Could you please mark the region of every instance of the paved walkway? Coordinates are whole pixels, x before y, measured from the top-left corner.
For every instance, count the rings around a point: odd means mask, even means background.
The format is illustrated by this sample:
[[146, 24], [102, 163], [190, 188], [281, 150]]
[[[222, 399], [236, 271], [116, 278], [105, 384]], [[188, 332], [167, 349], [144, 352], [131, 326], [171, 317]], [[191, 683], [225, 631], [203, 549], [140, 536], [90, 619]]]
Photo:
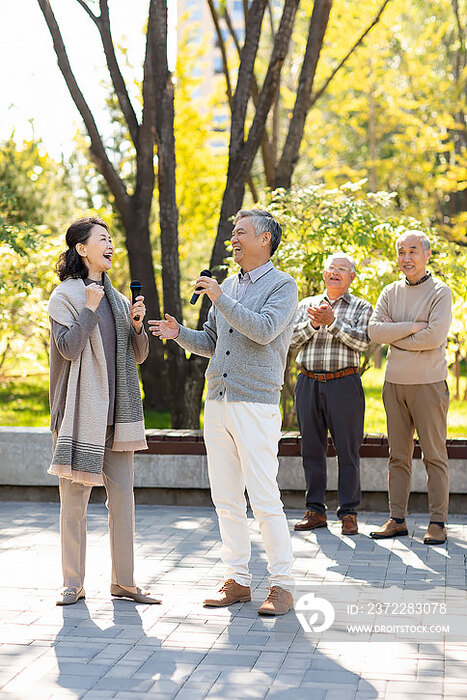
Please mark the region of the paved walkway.
[[[297, 611], [276, 619], [260, 618], [255, 611], [267, 593], [266, 565], [257, 524], [251, 519], [252, 546], [253, 602], [224, 609], [203, 609], [201, 601], [217, 584], [222, 573], [217, 522], [212, 508], [137, 506], [136, 581], [164, 597], [163, 606], [146, 606], [109, 598], [109, 554], [105, 506], [89, 506], [86, 600], [68, 608], [55, 607], [55, 595], [60, 582], [58, 508], [56, 504], [0, 503], [0, 698], [176, 698], [180, 700], [262, 698], [328, 700], [466, 698], [467, 664], [467, 609], [466, 594], [467, 517], [451, 516], [448, 546], [426, 547], [421, 542], [427, 517], [411, 516], [408, 520], [411, 537], [377, 543], [364, 534], [384, 521], [384, 514], [364, 513], [360, 518], [361, 534], [354, 538], [341, 537], [339, 525], [334, 519], [327, 530], [292, 535], [299, 597], [306, 594]], [[392, 622], [389, 632], [373, 629], [348, 633], [346, 625], [354, 615], [369, 623]], [[420, 622], [433, 623], [433, 635], [417, 629]], [[440, 622], [451, 622], [454, 632], [442, 632]], [[287, 512], [291, 525], [300, 513]], [[330, 627], [329, 609], [336, 615]], [[303, 630], [299, 618], [308, 626], [309, 632]]]

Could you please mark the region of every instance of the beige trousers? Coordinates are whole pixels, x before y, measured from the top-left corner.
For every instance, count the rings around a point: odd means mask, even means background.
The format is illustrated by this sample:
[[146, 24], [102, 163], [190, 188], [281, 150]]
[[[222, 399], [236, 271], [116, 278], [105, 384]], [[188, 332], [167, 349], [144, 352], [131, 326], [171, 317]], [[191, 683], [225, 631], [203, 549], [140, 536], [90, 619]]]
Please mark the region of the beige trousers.
[[[104, 485], [106, 490], [112, 567], [111, 582], [119, 585], [134, 586], [133, 572], [134, 568], [134, 506], [133, 483], [134, 479], [133, 460], [134, 452], [113, 452], [110, 448], [113, 437], [113, 428], [109, 428], [106, 437], [106, 447], [104, 456], [103, 475]], [[60, 526], [63, 576], [63, 585], [80, 587], [84, 584], [86, 549], [86, 513], [92, 487], [76, 483], [64, 478], [59, 478], [60, 506]], [[55, 443], [57, 433], [53, 433], [53, 438]]]
[[429, 513], [431, 521], [446, 521], [448, 516], [449, 490], [449, 466], [446, 445], [447, 413], [449, 405], [449, 392], [446, 381], [429, 384], [405, 385], [385, 382], [383, 389], [383, 400], [387, 416], [387, 421], [389, 448], [389, 497], [390, 513], [392, 517], [402, 518], [406, 516], [411, 483], [413, 444], [413, 435], [416, 428], [420, 442], [423, 460], [427, 473], [427, 482]]

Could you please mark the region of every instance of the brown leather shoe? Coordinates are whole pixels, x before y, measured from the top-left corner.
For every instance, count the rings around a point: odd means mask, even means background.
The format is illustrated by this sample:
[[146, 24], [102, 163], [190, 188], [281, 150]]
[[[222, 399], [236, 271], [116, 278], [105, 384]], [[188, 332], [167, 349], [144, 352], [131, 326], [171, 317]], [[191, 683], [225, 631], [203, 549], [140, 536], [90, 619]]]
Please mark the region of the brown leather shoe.
[[442, 527], [435, 523], [430, 523], [423, 539], [423, 543], [428, 545], [432, 545], [443, 544], [447, 539], [447, 533], [445, 527]]
[[408, 532], [405, 520], [401, 523], [397, 523], [393, 518], [389, 518], [383, 525], [380, 529], [372, 532], [370, 532], [370, 537], [374, 539], [382, 539], [408, 535]]
[[228, 579], [218, 591], [218, 595], [210, 599], [205, 599], [203, 605], [207, 607], [221, 607], [228, 606], [235, 603], [246, 602], [251, 601], [251, 590], [249, 586], [244, 586], [238, 583], [233, 579]]
[[136, 592], [130, 591], [122, 587], [117, 584], [111, 584], [110, 591], [111, 595], [118, 598], [127, 598], [139, 603], [152, 604], [161, 604], [162, 600], [152, 597], [149, 591], [143, 591], [138, 586]]
[[258, 610], [258, 615], [268, 615], [273, 616], [286, 614], [293, 606], [293, 597], [291, 593], [279, 586], [274, 586], [269, 589], [269, 594]]
[[343, 535], [348, 535], [350, 536], [358, 534], [357, 516], [354, 514], [347, 514], [341, 517], [342, 526], [341, 531]]
[[304, 515], [302, 520], [295, 524], [294, 530], [299, 531], [311, 530], [323, 527], [327, 527], [327, 520], [325, 514], [321, 514], [315, 511], [307, 510]]

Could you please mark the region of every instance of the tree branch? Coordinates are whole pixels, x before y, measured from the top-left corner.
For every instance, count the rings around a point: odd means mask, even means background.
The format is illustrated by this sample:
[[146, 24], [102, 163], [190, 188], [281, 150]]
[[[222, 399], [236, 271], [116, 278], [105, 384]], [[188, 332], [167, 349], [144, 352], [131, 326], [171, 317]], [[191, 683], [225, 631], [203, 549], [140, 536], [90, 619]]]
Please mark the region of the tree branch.
[[87, 4], [84, 0], [76, 0], [78, 3], [84, 10], [96, 25], [97, 26], [98, 25], [99, 17], [95, 15]]
[[263, 137], [268, 114], [276, 94], [283, 63], [287, 54], [289, 44], [299, 0], [285, 0], [279, 28], [276, 34], [272, 53], [268, 69], [258, 100], [256, 111], [241, 158], [242, 158], [244, 168], [248, 162], [250, 169], [256, 152]]
[[127, 124], [131, 138], [136, 149], [138, 149], [138, 122], [128, 94], [124, 80], [119, 67], [112, 38], [110, 24], [109, 11], [107, 0], [100, 0], [100, 15], [96, 16], [91, 10], [84, 0], [76, 0], [92, 20], [98, 29], [101, 39], [109, 72], [121, 110]]
[[462, 24], [459, 11], [459, 7], [458, 0], [452, 0], [452, 4], [453, 10], [456, 20], [458, 31], [458, 35], [460, 42], [461, 47], [465, 52], [464, 41], [464, 28]]
[[[265, 177], [268, 187], [272, 187], [274, 182], [275, 164], [274, 150], [268, 136], [267, 130], [265, 125], [264, 135], [261, 144], [261, 153], [263, 161]], [[223, 10], [224, 17], [230, 34], [234, 42], [239, 58], [241, 55], [241, 47], [227, 7], [226, 3]], [[257, 106], [259, 97], [259, 89], [256, 77], [253, 70], [251, 85], [251, 94], [255, 107]], [[250, 174], [248, 181], [248, 185], [252, 193], [254, 201], [258, 201], [257, 194]], [[272, 31], [272, 36], [274, 40], [274, 31]], [[268, 2], [268, 6], [270, 10], [270, 3]]]
[[97, 24], [100, 34], [109, 71], [119, 104], [129, 129], [130, 135], [136, 150], [138, 149], [139, 128], [137, 118], [130, 99], [116, 56], [111, 30], [108, 5], [107, 0], [100, 0], [100, 16]]
[[237, 53], [240, 58], [241, 52], [241, 48], [237, 33], [234, 28], [227, 5], [226, 3], [223, 8], [223, 15], [227, 25], [230, 34], [234, 42]]
[[335, 76], [362, 42], [366, 36], [379, 21], [384, 10], [391, 0], [384, 0], [384, 1], [378, 13], [375, 18], [362, 34], [331, 74], [320, 89], [311, 97], [308, 109], [312, 107], [325, 91]]
[[154, 68], [152, 55], [153, 49], [153, 24], [155, 20], [154, 0], [150, 1], [145, 51], [142, 90], [143, 101], [142, 110], [142, 119], [138, 137], [139, 145], [136, 156], [137, 163], [136, 174], [136, 183], [134, 197], [149, 215], [151, 206], [155, 179], [154, 166], [154, 144], [156, 135], [155, 122], [156, 105]]
[[272, 8], [270, 0], [268, 0], [267, 4], [268, 16], [269, 14], [270, 27], [271, 35], [274, 42], [275, 36], [274, 21]]
[[235, 94], [233, 99], [229, 156], [236, 156], [243, 144], [244, 140], [246, 112], [250, 94], [251, 81], [258, 48], [262, 22], [266, 4], [266, 0], [252, 0], [248, 13], [248, 20], [246, 24], [246, 33], [244, 45], [242, 51]]
[[213, 0], [207, 0], [212, 19], [216, 33], [218, 43], [222, 58], [223, 71], [226, 82], [226, 93], [231, 112], [232, 110], [232, 89], [229, 72], [226, 48], [219, 21], [219, 17], [215, 8]]
[[130, 205], [130, 199], [124, 184], [114, 168], [107, 155], [94, 118], [73, 74], [59, 27], [48, 0], [37, 0], [52, 38], [59, 68], [64, 78], [71, 96], [82, 118], [91, 141], [91, 154], [99, 170], [102, 174], [116, 200], [117, 205], [122, 213], [128, 212]]
[[293, 170], [298, 159], [299, 150], [303, 135], [309, 102], [324, 37], [328, 24], [333, 0], [315, 0], [310, 20], [306, 50], [303, 60], [293, 112], [282, 154], [275, 175], [274, 188], [282, 187], [289, 188]]

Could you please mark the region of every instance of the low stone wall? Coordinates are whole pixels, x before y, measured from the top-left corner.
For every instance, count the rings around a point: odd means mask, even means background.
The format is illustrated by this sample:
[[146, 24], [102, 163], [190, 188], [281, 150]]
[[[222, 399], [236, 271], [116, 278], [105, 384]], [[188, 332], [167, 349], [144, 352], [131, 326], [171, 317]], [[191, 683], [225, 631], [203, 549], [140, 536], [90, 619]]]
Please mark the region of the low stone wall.
[[[135, 455], [135, 489], [138, 502], [171, 503], [193, 505], [204, 505], [209, 502], [209, 486], [204, 445], [200, 434], [193, 431], [148, 431], [150, 453], [141, 452]], [[49, 430], [45, 428], [20, 428], [0, 427], [0, 499], [22, 498], [26, 500], [56, 500], [57, 478], [46, 474], [51, 458], [52, 444]], [[387, 458], [383, 456], [366, 456], [365, 453], [381, 455], [388, 451], [383, 437], [378, 442], [373, 438], [368, 438], [361, 450], [361, 480], [363, 496], [362, 505], [369, 509], [385, 508], [387, 487]], [[278, 483], [283, 493], [285, 503], [290, 507], [302, 507], [305, 483], [299, 450], [299, 437], [284, 436], [280, 447]], [[467, 448], [460, 448], [466, 441], [451, 441], [450, 452], [457, 456], [450, 458], [452, 504], [456, 510], [462, 511], [467, 503], [467, 454], [463, 456]], [[413, 501], [423, 506], [427, 497], [417, 499], [417, 494], [426, 494], [426, 473], [422, 460], [415, 458], [413, 466], [412, 491], [414, 495]], [[337, 465], [335, 456], [328, 456], [328, 486], [331, 506], [337, 487]], [[103, 500], [101, 494], [95, 500]], [[331, 446], [328, 453], [333, 453]]]

